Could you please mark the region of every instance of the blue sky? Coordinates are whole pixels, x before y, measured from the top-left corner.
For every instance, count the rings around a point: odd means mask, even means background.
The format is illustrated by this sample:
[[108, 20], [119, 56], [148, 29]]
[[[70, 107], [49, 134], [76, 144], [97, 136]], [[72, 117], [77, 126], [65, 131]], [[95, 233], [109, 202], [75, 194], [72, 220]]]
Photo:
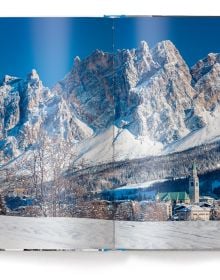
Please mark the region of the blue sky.
[[[112, 26], [113, 20], [109, 18], [2, 18], [0, 20], [0, 76], [7, 74], [23, 77], [34, 68], [38, 71], [45, 85], [51, 86], [63, 78], [66, 73], [71, 69], [73, 63], [73, 59], [77, 54], [82, 58], [87, 56], [96, 49], [101, 49], [105, 51], [111, 52], [113, 40]], [[189, 65], [193, 65], [197, 60], [205, 56], [210, 52], [220, 52], [220, 18], [215, 17], [211, 18], [193, 17], [139, 17], [137, 18], [128, 17], [114, 19], [115, 30], [114, 35], [114, 39], [115, 49], [120, 48], [136, 48], [141, 40], [146, 40], [151, 47], [159, 41], [169, 39], [176, 45], [183, 57]]]
[[70, 70], [73, 64], [73, 60], [75, 56], [85, 57], [98, 48], [108, 51], [112, 51], [112, 21], [106, 18], [92, 18], [88, 19], [78, 18], [73, 19], [69, 18], [0, 18], [0, 76], [7, 74], [22, 77], [26, 77], [33, 67], [37, 70], [43, 82], [46, 86], [52, 86], [59, 80], [63, 79], [64, 75]]

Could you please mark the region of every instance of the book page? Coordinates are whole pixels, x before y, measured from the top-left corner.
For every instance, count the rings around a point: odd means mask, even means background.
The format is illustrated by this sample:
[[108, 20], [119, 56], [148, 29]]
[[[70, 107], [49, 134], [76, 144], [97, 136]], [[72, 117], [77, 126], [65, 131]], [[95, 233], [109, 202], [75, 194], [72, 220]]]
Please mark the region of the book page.
[[113, 83], [113, 38], [112, 19], [108, 18], [0, 18], [0, 35], [1, 39], [0, 52], [0, 73], [1, 77], [0, 92], [0, 235], [0, 249], [41, 250], [110, 249], [114, 248], [114, 229], [112, 203], [102, 199], [102, 190], [111, 189], [111, 182], [106, 180], [104, 173], [105, 165], [113, 161], [113, 146], [112, 148], [114, 114]]
[[109, 170], [109, 176], [114, 171], [115, 179], [114, 194], [116, 209], [115, 220], [115, 247], [125, 249], [148, 249], [152, 250], [173, 249], [220, 249], [219, 196], [220, 185], [219, 156], [219, 146], [220, 132], [219, 128], [220, 110], [219, 98], [220, 94], [219, 80], [220, 74], [219, 61], [220, 43], [216, 35], [220, 29], [220, 18], [202, 17], [122, 17], [114, 19], [114, 47], [118, 50], [115, 54], [115, 86], [116, 112], [114, 146], [114, 170]]

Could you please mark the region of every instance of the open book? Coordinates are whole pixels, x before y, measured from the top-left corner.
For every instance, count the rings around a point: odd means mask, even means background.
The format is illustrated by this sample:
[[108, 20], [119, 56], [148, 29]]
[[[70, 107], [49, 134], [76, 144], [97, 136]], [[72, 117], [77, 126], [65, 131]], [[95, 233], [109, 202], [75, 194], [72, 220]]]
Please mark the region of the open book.
[[105, 17], [101, 18], [0, 18], [0, 74], [2, 78], [0, 88], [0, 249], [53, 250], [96, 249], [104, 250], [117, 249], [220, 249], [220, 243], [220, 162], [220, 39], [218, 35], [220, 30], [220, 18], [212, 17]]

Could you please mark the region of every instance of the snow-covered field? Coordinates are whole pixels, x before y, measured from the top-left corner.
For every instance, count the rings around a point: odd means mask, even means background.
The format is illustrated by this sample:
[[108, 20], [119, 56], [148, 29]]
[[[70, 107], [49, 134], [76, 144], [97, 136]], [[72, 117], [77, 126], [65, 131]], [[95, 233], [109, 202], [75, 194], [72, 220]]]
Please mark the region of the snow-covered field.
[[111, 221], [87, 219], [67, 218], [32, 218], [26, 217], [4, 216], [0, 216], [0, 249], [82, 249], [113, 248], [113, 222]]
[[35, 218], [0, 216], [0, 249], [93, 249], [101, 248], [106, 249], [162, 249], [220, 249], [220, 222], [215, 221], [185, 222], [143, 222], [115, 221], [115, 227], [112, 221], [72, 218]]
[[205, 250], [210, 249], [215, 250], [220, 249], [220, 222], [214, 221], [176, 222], [131, 222], [117, 221], [115, 225], [115, 247], [118, 248], [128, 249], [165, 250]]

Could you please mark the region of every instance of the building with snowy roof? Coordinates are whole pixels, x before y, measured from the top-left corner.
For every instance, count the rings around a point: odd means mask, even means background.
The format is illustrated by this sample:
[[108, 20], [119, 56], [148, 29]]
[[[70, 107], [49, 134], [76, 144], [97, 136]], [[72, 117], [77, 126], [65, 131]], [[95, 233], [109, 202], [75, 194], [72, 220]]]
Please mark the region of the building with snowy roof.
[[215, 204], [214, 203], [214, 199], [215, 200], [213, 197], [207, 196], [200, 196], [199, 200], [201, 204], [202, 203], [207, 203], [211, 205]]
[[199, 220], [206, 221], [210, 220], [211, 214], [211, 209], [207, 207], [201, 207], [197, 205], [187, 205], [183, 204], [181, 205], [177, 205], [174, 209], [174, 216], [178, 218], [178, 220], [186, 220], [195, 221]]

